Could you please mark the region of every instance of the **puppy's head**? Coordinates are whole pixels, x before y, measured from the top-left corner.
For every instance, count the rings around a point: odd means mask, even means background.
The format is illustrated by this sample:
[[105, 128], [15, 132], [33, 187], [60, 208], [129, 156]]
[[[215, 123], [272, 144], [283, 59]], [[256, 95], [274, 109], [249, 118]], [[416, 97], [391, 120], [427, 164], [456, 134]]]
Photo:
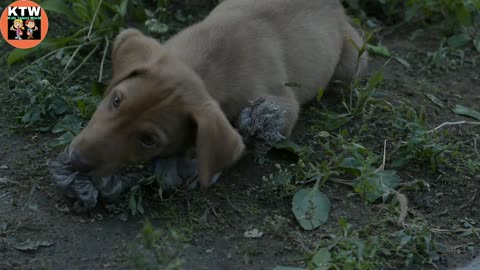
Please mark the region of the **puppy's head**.
[[105, 176], [117, 172], [122, 166], [146, 162], [155, 157], [165, 157], [182, 153], [194, 147], [198, 161], [201, 185], [207, 186], [212, 176], [219, 171], [229, 166], [239, 158], [243, 151], [244, 147], [241, 137], [232, 127], [216, 102], [206, 90], [204, 84], [197, 74], [185, 65], [155, 40], [147, 37], [137, 30], [128, 29], [120, 33], [114, 42], [112, 56], [113, 73], [112, 80], [101, 102], [88, 125], [74, 139], [69, 148], [70, 159], [74, 169], [90, 176]]

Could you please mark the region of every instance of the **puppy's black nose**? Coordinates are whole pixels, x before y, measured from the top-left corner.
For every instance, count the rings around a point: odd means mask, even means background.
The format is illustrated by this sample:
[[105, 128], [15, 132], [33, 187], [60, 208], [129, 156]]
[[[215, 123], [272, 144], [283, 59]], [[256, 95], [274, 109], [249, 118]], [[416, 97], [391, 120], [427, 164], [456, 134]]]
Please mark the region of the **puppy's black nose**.
[[93, 165], [87, 161], [84, 157], [78, 150], [74, 150], [71, 154], [70, 159], [71, 164], [73, 169], [81, 173], [87, 173], [93, 170]]

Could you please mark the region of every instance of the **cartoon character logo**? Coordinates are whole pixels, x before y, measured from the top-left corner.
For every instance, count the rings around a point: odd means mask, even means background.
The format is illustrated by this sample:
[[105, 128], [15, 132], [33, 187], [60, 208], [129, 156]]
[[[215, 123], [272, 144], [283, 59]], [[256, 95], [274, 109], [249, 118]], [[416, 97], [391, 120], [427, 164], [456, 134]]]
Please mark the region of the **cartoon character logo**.
[[27, 20], [25, 23], [27, 27], [27, 39], [32, 39], [33, 37], [33, 33], [34, 31], [38, 31], [38, 27], [35, 25], [35, 21], [33, 20]]
[[32, 48], [40, 44], [46, 37], [48, 30], [48, 18], [46, 12], [39, 4], [29, 0], [19, 0], [13, 2], [4, 8], [3, 12], [0, 12], [0, 29], [1, 35], [7, 43], [16, 48], [23, 49], [27, 49]]
[[19, 19], [15, 20], [11, 28], [9, 29], [12, 31], [16, 31], [16, 35], [15, 39], [18, 40], [22, 40], [23, 31], [21, 31], [26, 29], [23, 26], [23, 20]]

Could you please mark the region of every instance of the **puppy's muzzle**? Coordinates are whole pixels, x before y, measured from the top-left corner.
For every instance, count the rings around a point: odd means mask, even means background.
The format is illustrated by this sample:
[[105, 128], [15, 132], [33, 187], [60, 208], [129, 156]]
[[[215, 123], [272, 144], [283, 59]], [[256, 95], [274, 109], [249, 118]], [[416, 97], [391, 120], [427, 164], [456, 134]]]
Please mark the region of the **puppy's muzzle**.
[[74, 171], [77, 171], [81, 173], [86, 174], [93, 170], [94, 169], [94, 165], [87, 160], [81, 153], [81, 152], [76, 149], [75, 149], [71, 152], [70, 157], [70, 159], [71, 165]]

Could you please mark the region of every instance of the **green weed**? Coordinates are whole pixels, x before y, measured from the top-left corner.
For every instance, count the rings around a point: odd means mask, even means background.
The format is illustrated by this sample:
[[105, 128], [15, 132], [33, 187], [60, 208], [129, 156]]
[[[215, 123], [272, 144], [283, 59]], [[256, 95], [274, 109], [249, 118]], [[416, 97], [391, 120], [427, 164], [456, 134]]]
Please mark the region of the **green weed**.
[[[360, 228], [356, 229], [343, 218], [340, 218], [338, 222], [338, 230], [330, 234], [319, 242], [316, 249], [310, 254], [307, 269], [360, 269], [364, 270], [387, 269], [403, 269], [411, 267], [415, 265], [429, 265], [436, 266], [439, 260], [439, 255], [442, 250], [435, 241], [429, 228], [420, 220], [414, 224], [410, 224], [403, 228], [396, 227], [393, 233], [389, 232], [395, 223], [394, 218], [387, 212], [384, 216], [369, 224]], [[287, 267], [276, 267], [274, 270], [291, 269]], [[305, 268], [294, 268], [299, 270]]]
[[159, 269], [164, 270], [178, 270], [182, 269], [183, 261], [181, 258], [181, 254], [186, 247], [187, 239], [176, 231], [172, 230], [165, 231], [154, 228], [150, 221], [146, 220], [145, 219], [143, 228], [137, 237], [136, 242], [132, 243], [129, 248], [130, 252], [130, 256], [136, 269], [149, 270]]

